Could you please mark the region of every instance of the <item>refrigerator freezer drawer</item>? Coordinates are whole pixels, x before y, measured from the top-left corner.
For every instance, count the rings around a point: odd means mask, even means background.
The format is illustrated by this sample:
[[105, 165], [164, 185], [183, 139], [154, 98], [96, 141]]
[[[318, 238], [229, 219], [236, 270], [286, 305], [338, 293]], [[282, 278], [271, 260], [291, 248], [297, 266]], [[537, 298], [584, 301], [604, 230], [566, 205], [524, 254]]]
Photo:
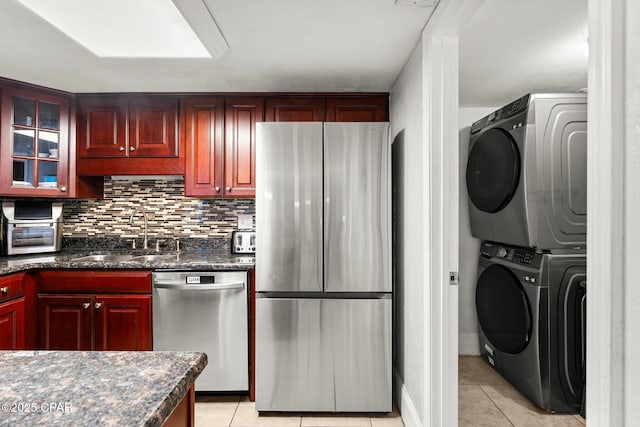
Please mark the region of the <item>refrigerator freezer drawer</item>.
[[384, 299], [311, 299], [257, 298], [256, 306], [256, 411], [316, 411], [339, 412], [390, 412], [392, 408], [391, 315], [391, 296]]

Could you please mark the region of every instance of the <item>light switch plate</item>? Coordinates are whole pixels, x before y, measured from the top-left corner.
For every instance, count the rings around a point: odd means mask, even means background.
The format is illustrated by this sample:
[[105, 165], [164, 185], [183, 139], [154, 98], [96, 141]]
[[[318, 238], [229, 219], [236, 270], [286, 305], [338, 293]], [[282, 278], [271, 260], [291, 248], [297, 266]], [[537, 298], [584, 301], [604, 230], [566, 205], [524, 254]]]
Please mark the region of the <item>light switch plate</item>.
[[253, 229], [253, 219], [252, 215], [248, 214], [240, 214], [242, 215], [237, 215], [238, 229], [239, 230], [249, 230]]

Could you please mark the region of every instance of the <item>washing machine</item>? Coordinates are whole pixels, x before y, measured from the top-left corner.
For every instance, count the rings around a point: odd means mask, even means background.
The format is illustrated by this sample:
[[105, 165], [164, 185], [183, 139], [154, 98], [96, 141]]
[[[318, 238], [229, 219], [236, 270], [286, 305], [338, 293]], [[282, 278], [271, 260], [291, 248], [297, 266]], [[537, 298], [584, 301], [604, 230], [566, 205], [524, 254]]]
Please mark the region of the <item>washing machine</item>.
[[587, 96], [583, 93], [568, 94], [528, 94], [476, 122], [471, 126], [466, 176], [472, 235], [481, 240], [496, 241], [518, 246], [542, 249], [584, 248], [586, 243], [587, 114]]
[[537, 252], [529, 248], [523, 248], [488, 242], [484, 242], [481, 247], [476, 294], [476, 306], [479, 323], [480, 348], [482, 357], [509, 382], [533, 403], [548, 411], [568, 413], [578, 413], [582, 405], [585, 379], [585, 355], [584, 334], [586, 327], [586, 255], [582, 253], [549, 254]]

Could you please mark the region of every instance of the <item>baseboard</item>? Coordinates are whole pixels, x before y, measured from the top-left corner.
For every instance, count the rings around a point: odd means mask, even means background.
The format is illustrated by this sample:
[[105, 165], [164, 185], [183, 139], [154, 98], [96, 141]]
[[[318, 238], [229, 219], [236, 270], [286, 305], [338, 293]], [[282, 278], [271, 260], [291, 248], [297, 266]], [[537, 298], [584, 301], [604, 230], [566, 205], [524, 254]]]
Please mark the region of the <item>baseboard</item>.
[[458, 351], [459, 355], [480, 355], [479, 336], [477, 333], [459, 333], [458, 338]]
[[396, 370], [394, 370], [394, 380], [397, 399], [397, 405], [405, 427], [422, 427], [422, 423], [419, 415], [409, 393], [404, 384], [402, 379]]

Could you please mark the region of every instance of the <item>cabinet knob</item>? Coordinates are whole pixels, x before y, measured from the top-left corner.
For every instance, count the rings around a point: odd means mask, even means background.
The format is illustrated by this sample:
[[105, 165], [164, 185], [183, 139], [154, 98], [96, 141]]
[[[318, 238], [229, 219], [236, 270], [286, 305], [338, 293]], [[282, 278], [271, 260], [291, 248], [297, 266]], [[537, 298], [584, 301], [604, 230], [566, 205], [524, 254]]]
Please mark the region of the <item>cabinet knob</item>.
[[125, 148], [121, 146], [120, 145], [119, 150], [120, 152], [125, 151]]
[[60, 188], [61, 193], [62, 192], [66, 192], [67, 190], [67, 188], [63, 186], [63, 187]]
[[1, 289], [0, 287], [0, 292], [3, 296], [7, 294], [9, 290], [9, 288], [7, 287], [2, 287]]
[[102, 304], [101, 302], [96, 302], [94, 305], [95, 309], [101, 309], [99, 308], [103, 305]]
[[136, 148], [132, 146], [129, 148], [130, 152], [132, 152], [136, 150]]
[[83, 309], [88, 309], [90, 307], [90, 303], [86, 302], [84, 303], [83, 304]]
[[218, 185], [217, 187], [216, 185], [215, 190], [218, 194], [219, 193], [221, 189]]
[[231, 192], [232, 191], [231, 187], [226, 187], [226, 192]]

